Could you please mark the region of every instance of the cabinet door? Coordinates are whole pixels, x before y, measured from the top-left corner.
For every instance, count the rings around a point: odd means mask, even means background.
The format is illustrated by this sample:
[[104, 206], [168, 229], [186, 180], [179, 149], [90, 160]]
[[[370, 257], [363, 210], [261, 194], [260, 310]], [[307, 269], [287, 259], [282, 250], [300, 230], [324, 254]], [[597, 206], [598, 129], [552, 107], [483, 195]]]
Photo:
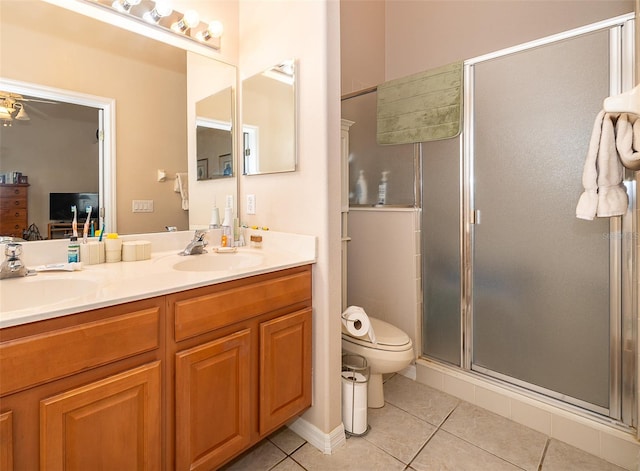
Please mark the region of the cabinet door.
[[176, 470], [210, 470], [250, 445], [251, 433], [250, 407], [251, 403], [250, 386], [250, 328], [235, 333], [176, 354]]
[[41, 401], [40, 406], [40, 452], [41, 470], [143, 470], [155, 471], [161, 468], [161, 403], [160, 362], [158, 361], [89, 384]]
[[0, 471], [9, 471], [13, 470], [13, 414], [10, 410], [1, 414], [0, 415]]
[[311, 405], [311, 309], [309, 308], [265, 322], [260, 325], [260, 416], [259, 427], [261, 436], [270, 432]]

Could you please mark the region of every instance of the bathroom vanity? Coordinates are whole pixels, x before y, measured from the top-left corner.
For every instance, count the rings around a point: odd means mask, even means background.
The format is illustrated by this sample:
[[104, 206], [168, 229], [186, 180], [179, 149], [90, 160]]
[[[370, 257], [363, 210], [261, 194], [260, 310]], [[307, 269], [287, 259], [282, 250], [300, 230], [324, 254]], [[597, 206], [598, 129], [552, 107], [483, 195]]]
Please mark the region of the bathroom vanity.
[[[4, 327], [0, 332], [0, 470], [23, 469], [87, 469], [206, 470], [218, 468], [311, 406], [311, 368], [312, 262], [272, 269], [263, 266], [218, 276], [208, 283], [191, 278], [176, 289], [173, 272], [163, 270], [161, 261], [106, 264], [97, 268], [107, 270], [155, 268], [156, 283], [170, 282], [174, 287], [164, 294]], [[200, 257], [223, 257], [229, 256], [208, 254]]]

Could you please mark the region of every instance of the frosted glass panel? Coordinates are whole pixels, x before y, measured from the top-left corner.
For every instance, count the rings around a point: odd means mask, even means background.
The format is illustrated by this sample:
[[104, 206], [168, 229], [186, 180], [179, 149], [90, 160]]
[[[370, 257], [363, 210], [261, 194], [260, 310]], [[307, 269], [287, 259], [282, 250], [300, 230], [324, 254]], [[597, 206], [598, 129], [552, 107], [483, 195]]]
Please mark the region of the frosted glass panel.
[[481, 223], [474, 228], [473, 366], [487, 369], [606, 408], [609, 401], [609, 219], [583, 221], [575, 218], [575, 206], [581, 191], [581, 174], [594, 119], [608, 93], [608, 32], [600, 32], [475, 65], [475, 153], [474, 162], [475, 208], [481, 211]]
[[387, 187], [387, 205], [402, 206], [415, 206], [415, 192], [414, 145], [410, 144], [381, 146], [376, 143], [376, 122], [377, 92], [371, 92], [366, 94], [342, 100], [342, 118], [354, 121], [349, 133], [349, 199], [351, 206], [355, 205], [355, 189], [357, 179], [362, 169], [367, 185], [367, 197], [364, 205], [371, 206], [377, 204], [378, 187], [383, 171], [389, 171]]
[[422, 143], [422, 180], [423, 184], [422, 221], [423, 305], [423, 343], [422, 350], [424, 354], [460, 366], [460, 241], [459, 237], [460, 221], [460, 138], [447, 140]]

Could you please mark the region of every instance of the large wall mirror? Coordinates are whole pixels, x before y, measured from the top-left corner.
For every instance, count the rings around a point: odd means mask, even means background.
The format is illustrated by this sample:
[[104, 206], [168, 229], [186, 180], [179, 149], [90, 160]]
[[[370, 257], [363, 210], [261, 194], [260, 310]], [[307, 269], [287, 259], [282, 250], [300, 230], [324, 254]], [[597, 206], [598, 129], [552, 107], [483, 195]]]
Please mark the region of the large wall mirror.
[[296, 64], [294, 60], [286, 60], [242, 81], [243, 143], [244, 165], [243, 174], [250, 175], [294, 171], [296, 167], [297, 155], [296, 128]]
[[[231, 65], [151, 39], [43, 1], [29, 2], [0, 2], [0, 68], [3, 79], [81, 95], [114, 100], [112, 136], [104, 136], [107, 143], [113, 138], [113, 149], [107, 149], [112, 160], [113, 203], [103, 205], [107, 221], [112, 215], [113, 225], [106, 230], [126, 234], [164, 231], [166, 226], [175, 226], [182, 230], [188, 229], [198, 205], [190, 205], [188, 210], [183, 209], [181, 196], [174, 188], [176, 174], [196, 171], [196, 116], [199, 103], [208, 110], [201, 117], [220, 123], [228, 123], [227, 138], [233, 133], [236, 68]], [[98, 125], [93, 116], [101, 106], [83, 112], [92, 116], [77, 133], [71, 129], [85, 118], [66, 115], [61, 119], [62, 105], [38, 113], [38, 95], [24, 96], [25, 110], [32, 120], [2, 128], [0, 139], [0, 174], [15, 171], [28, 175], [29, 189], [28, 208], [29, 224], [36, 223], [43, 235], [47, 236], [47, 227], [50, 222], [50, 193], [98, 192], [99, 182], [110, 169], [100, 153]], [[58, 149], [42, 145], [27, 150], [27, 144], [42, 142], [42, 135], [29, 135], [29, 131], [36, 131], [38, 121], [55, 137], [56, 129], [65, 128], [65, 135], [57, 134]], [[207, 193], [215, 193], [218, 182], [224, 181], [224, 194], [236, 194], [236, 171], [232, 168], [232, 174], [223, 179], [202, 182]], [[209, 77], [195, 86], [197, 93], [192, 92], [191, 63], [197, 63], [197, 75]], [[134, 201], [153, 201], [152, 211], [137, 211]], [[7, 133], [20, 130], [22, 141], [5, 138]], [[232, 145], [226, 150], [216, 150], [218, 162], [220, 155], [234, 154]], [[211, 111], [208, 96], [215, 106], [223, 106], [225, 110]], [[167, 180], [158, 182], [159, 169], [165, 170]]]

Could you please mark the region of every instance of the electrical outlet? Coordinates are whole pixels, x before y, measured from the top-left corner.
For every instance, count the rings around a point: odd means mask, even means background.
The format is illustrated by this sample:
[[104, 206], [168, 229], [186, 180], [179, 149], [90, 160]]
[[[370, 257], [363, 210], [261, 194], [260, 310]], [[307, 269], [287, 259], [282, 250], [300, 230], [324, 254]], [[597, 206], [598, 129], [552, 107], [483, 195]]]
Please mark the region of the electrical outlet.
[[256, 199], [254, 194], [251, 194], [247, 195], [247, 214], [250, 215], [255, 215], [256, 213]]
[[154, 211], [154, 200], [132, 200], [132, 213], [146, 213]]

